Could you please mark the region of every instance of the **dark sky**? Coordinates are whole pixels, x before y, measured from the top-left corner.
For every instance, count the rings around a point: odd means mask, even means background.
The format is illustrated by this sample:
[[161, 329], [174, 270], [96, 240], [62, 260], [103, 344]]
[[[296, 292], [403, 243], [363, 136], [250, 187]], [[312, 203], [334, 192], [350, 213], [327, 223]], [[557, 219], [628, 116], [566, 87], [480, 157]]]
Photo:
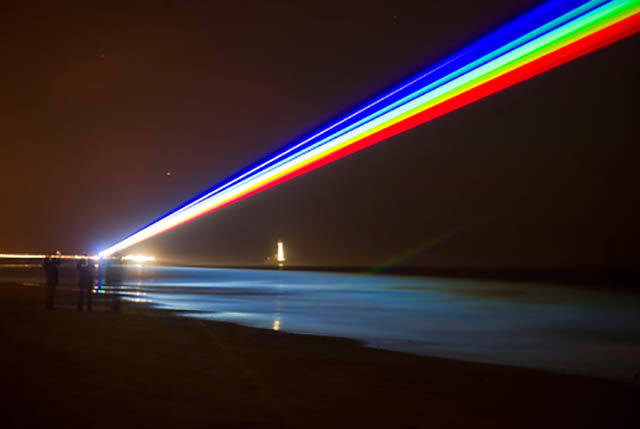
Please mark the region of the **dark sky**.
[[[324, 123], [530, 8], [537, 2], [487, 1], [190, 2], [157, 0], [148, 2], [4, 2], [0, 9], [0, 116], [2, 153], [0, 164], [0, 251], [41, 251], [59, 248], [65, 252], [97, 251], [107, 247], [185, 200]], [[402, 263], [421, 266], [512, 267], [631, 266], [640, 259], [637, 185], [640, 54], [640, 38], [633, 37], [368, 149], [145, 242], [136, 249], [183, 262], [252, 265], [274, 252], [276, 239], [283, 239], [292, 265], [375, 265], [464, 225], [464, 231]]]

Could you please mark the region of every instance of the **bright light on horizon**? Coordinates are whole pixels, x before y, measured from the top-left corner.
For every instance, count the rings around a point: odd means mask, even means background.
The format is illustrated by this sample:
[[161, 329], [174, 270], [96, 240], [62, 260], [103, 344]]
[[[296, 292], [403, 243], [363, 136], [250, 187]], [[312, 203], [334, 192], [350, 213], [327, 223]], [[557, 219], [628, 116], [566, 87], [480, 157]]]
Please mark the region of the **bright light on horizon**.
[[133, 254], [129, 254], [127, 255], [122, 257], [121, 260], [124, 261], [132, 261], [138, 263], [151, 262], [156, 260], [157, 259], [153, 256], [143, 255]]
[[70, 255], [58, 254], [54, 253], [52, 254], [0, 254], [0, 259], [43, 259], [47, 257], [57, 259], [71, 259], [75, 260], [84, 259], [90, 259], [95, 260], [100, 259], [100, 255], [77, 255], [79, 254]]
[[284, 250], [282, 241], [278, 241], [277, 244], [277, 258], [276, 258], [279, 263], [281, 263], [285, 262]]
[[47, 256], [43, 254], [0, 254], [0, 258], [13, 259], [43, 259]]

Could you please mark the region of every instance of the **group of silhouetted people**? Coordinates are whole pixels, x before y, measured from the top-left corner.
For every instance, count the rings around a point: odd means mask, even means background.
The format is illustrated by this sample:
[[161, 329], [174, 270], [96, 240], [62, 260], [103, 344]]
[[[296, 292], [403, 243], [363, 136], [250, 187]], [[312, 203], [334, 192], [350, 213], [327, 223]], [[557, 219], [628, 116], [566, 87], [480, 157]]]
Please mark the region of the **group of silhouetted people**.
[[[78, 311], [83, 311], [84, 301], [86, 297], [88, 311], [92, 311], [92, 295], [95, 276], [95, 268], [94, 264], [90, 262], [88, 257], [78, 261], [76, 266], [78, 273], [78, 294], [77, 307]], [[58, 267], [61, 262], [61, 258], [60, 251], [53, 255], [45, 257], [42, 264], [45, 271], [47, 287], [46, 292], [45, 308], [52, 311], [55, 307], [55, 295], [56, 287], [59, 282], [59, 272]]]

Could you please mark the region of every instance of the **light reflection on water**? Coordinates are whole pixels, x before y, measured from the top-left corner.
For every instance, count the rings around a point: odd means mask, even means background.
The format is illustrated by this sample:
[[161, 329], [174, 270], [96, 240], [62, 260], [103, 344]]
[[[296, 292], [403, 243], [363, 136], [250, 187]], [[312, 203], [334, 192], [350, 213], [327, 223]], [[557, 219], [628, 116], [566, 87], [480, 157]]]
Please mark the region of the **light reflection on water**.
[[512, 284], [494, 281], [290, 271], [193, 268], [152, 266], [127, 268], [120, 290], [129, 299], [136, 302], [149, 302], [158, 307], [183, 311], [188, 316], [238, 323], [250, 326], [289, 332], [336, 336], [358, 339], [371, 346], [432, 356], [542, 368], [630, 381], [640, 370], [640, 293], [627, 290], [608, 292], [604, 289], [579, 288], [556, 285]]
[[602, 290], [472, 280], [291, 271], [149, 267], [133, 280], [125, 282], [159, 307], [186, 311], [188, 316], [239, 323], [250, 326], [289, 332], [347, 337], [361, 340], [370, 346], [434, 356], [542, 368], [630, 380], [640, 369], [640, 295], [623, 292], [608, 293]]

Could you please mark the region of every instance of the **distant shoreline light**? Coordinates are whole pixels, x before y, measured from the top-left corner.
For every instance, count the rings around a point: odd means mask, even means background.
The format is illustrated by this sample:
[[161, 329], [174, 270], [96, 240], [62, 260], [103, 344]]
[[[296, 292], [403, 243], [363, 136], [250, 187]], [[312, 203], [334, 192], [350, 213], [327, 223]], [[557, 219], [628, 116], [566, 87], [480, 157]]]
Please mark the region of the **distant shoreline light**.
[[106, 257], [189, 221], [279, 184], [450, 112], [636, 33], [640, 30], [640, 0], [597, 0], [587, 1], [553, 0], [541, 5], [482, 38], [315, 133], [260, 162], [156, 220], [112, 246], [98, 253], [102, 257]]
[[90, 255], [92, 256], [84, 255], [80, 255], [48, 254], [0, 254], [0, 259], [42, 259], [46, 258], [57, 259], [70, 259], [74, 260], [89, 259], [96, 260], [101, 258], [97, 255]]
[[128, 255], [122, 257], [121, 260], [124, 261], [132, 261], [138, 263], [149, 262], [153, 262], [157, 259], [153, 256], [143, 255], [132, 254], [128, 254]]
[[43, 259], [47, 256], [43, 254], [0, 254], [0, 259]]

